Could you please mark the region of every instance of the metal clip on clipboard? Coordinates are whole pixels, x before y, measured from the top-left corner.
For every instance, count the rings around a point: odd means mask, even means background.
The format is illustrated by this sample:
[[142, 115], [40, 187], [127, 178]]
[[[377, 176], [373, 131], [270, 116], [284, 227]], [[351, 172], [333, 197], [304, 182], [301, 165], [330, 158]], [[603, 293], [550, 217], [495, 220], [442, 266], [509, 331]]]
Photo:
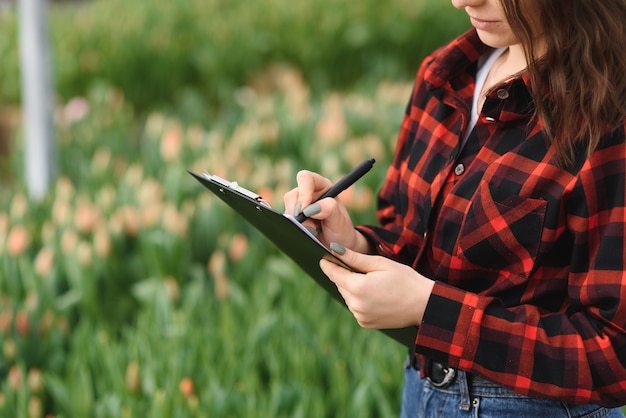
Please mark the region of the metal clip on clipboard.
[[[263, 205], [271, 209], [271, 204], [266, 200], [259, 195], [241, 186], [235, 181], [229, 181], [222, 178], [218, 176], [209, 174], [208, 172], [204, 172], [203, 175], [210, 180], [214, 181], [222, 186], [235, 191], [242, 195], [254, 200]], [[220, 189], [220, 193], [224, 193], [224, 189]]]

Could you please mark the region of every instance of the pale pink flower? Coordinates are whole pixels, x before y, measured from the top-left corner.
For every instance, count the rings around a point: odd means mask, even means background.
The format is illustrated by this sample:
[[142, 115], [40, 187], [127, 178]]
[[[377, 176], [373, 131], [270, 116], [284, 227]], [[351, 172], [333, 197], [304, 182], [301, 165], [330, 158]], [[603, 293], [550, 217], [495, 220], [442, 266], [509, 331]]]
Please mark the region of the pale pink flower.
[[99, 222], [100, 220], [100, 215], [98, 209], [94, 205], [87, 201], [83, 201], [77, 204], [74, 217], [77, 230], [82, 233], [91, 233]]
[[145, 228], [149, 228], [153, 227], [158, 224], [161, 217], [162, 208], [160, 207], [163, 205], [159, 204], [153, 204], [144, 206], [140, 209], [141, 213], [141, 225]]
[[26, 250], [28, 246], [29, 242], [29, 237], [27, 232], [24, 226], [20, 225], [15, 225], [11, 230], [8, 237], [7, 242], [6, 248], [9, 254], [15, 257], [22, 255]]
[[28, 386], [31, 392], [37, 394], [41, 394], [44, 388], [43, 375], [40, 369], [36, 368], [31, 368], [28, 373]]
[[215, 251], [211, 256], [208, 263], [208, 271], [215, 281], [215, 288], [218, 299], [225, 300], [229, 296], [229, 290], [228, 281], [225, 274], [226, 256], [223, 251]]
[[242, 260], [245, 256], [247, 251], [248, 245], [248, 239], [244, 234], [240, 233], [234, 235], [231, 240], [229, 251], [229, 255], [231, 259], [235, 262]]
[[69, 178], [65, 177], [59, 177], [56, 184], [56, 197], [69, 201], [73, 196], [75, 192], [74, 186]]
[[78, 244], [79, 239], [78, 235], [75, 230], [71, 229], [65, 229], [61, 237], [61, 249], [63, 254], [68, 255], [72, 254], [75, 250]]
[[21, 387], [23, 379], [22, 378], [22, 374], [21, 369], [17, 366], [12, 366], [9, 371], [7, 380], [9, 388], [15, 392], [19, 391]]
[[54, 252], [48, 247], [43, 247], [39, 252], [36, 257], [34, 263], [34, 269], [36, 274], [41, 277], [45, 277], [49, 275], [52, 271], [54, 266]]
[[173, 204], [169, 204], [164, 207], [162, 218], [162, 225], [164, 230], [172, 233], [182, 237], [186, 235], [188, 230], [188, 225], [187, 220], [184, 215], [179, 212]]
[[65, 123], [70, 124], [77, 122], [81, 120], [86, 117], [89, 112], [89, 104], [85, 98], [79, 97], [75, 97], [70, 100], [65, 106], [63, 110], [63, 119]]
[[112, 247], [111, 238], [107, 229], [104, 225], [97, 227], [94, 233], [93, 240], [94, 251], [99, 258], [106, 258], [110, 255]]
[[317, 139], [325, 146], [337, 144], [346, 137], [348, 129], [341, 101], [338, 95], [332, 95], [324, 102], [324, 112], [323, 116], [318, 122], [316, 129]]
[[182, 132], [180, 126], [176, 124], [167, 128], [163, 135], [161, 139], [160, 150], [160, 154], [162, 159], [167, 162], [171, 162], [176, 161], [180, 157], [182, 145]]
[[39, 304], [39, 295], [37, 292], [31, 291], [29, 292], [28, 292], [25, 298], [25, 308], [28, 313], [33, 313], [37, 311]]
[[54, 203], [52, 209], [52, 218], [54, 223], [58, 226], [66, 225], [69, 222], [71, 214], [71, 208], [69, 203], [65, 200], [61, 199], [57, 199]]

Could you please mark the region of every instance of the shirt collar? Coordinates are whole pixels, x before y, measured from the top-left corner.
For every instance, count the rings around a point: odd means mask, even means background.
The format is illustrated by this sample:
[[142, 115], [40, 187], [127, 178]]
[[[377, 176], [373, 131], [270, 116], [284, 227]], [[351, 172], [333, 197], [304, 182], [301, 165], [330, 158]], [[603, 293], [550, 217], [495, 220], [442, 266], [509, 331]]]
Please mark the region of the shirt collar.
[[458, 77], [463, 73], [467, 73], [470, 67], [475, 66], [482, 55], [492, 48], [484, 44], [479, 38], [475, 29], [471, 29], [462, 35], [441, 48], [435, 54], [431, 55], [432, 59], [428, 64], [425, 74], [425, 80], [433, 89], [441, 87], [452, 80]]

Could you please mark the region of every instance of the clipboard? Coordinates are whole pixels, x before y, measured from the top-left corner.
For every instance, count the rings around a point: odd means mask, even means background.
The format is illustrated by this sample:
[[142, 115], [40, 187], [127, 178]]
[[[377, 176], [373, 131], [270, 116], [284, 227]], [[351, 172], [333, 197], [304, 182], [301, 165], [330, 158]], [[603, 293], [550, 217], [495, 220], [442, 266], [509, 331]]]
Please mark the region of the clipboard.
[[[355, 271], [340, 260], [299, 222], [293, 217], [276, 211], [260, 196], [253, 192], [242, 187], [236, 182], [229, 181], [208, 173], [198, 174], [188, 170], [192, 176], [245, 219], [268, 239], [312, 278], [333, 298], [345, 306], [345, 302], [333, 282], [329, 280], [319, 267], [319, 261], [323, 258], [340, 265], [350, 270]], [[384, 329], [378, 330], [412, 350], [416, 338], [417, 328], [413, 327], [394, 329]]]

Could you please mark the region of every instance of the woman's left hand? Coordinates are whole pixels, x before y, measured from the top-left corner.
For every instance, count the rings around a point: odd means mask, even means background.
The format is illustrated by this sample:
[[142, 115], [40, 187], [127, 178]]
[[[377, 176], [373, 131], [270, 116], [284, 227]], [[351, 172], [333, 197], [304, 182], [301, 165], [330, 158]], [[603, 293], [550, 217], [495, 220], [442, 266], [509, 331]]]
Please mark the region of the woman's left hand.
[[[334, 250], [336, 257], [360, 273], [355, 273], [327, 260], [320, 260], [320, 268], [336, 285], [351, 312], [362, 327], [376, 329], [390, 329], [411, 326], [417, 326], [421, 323], [425, 308], [435, 282], [418, 273], [410, 267], [381, 256], [366, 255], [339, 246], [339, 251]], [[339, 254], [344, 250], [345, 254]]]

